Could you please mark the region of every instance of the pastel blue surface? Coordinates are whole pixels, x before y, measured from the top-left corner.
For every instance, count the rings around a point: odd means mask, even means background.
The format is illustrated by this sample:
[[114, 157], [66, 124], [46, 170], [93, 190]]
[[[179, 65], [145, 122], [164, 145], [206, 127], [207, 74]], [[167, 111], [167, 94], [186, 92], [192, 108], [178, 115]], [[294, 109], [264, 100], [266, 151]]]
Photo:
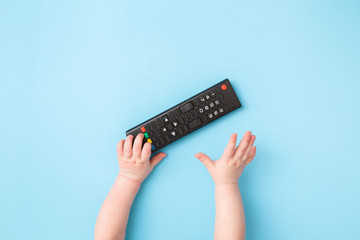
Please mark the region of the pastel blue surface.
[[134, 1], [39, 1], [1, 0], [0, 5], [0, 161], [0, 186], [1, 190], [0, 239], [91, 239], [98, 211], [117, 174], [116, 143], [125, 136], [126, 130], [225, 78], [229, 78], [243, 104], [242, 108], [165, 148], [168, 157], [157, 167], [143, 185], [134, 203], [129, 222], [127, 239], [212, 239], [215, 214], [214, 185], [204, 166], [193, 155], [201, 151], [216, 159], [221, 155], [231, 133], [252, 130], [257, 136], [258, 153], [253, 163], [246, 168], [239, 182], [245, 206], [248, 240], [277, 239], [354, 239], [359, 236], [360, 168], [359, 148], [360, 122], [360, 1]]

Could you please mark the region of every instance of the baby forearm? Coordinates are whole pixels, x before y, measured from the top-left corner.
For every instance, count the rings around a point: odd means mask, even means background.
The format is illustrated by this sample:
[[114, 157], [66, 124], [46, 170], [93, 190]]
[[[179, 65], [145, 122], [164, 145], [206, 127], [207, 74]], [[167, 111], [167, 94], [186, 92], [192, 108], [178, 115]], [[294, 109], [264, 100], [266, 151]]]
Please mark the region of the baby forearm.
[[95, 239], [124, 239], [125, 235], [128, 218], [132, 203], [140, 187], [140, 183], [137, 183], [128, 179], [124, 178], [118, 176], [110, 191], [103, 204], [100, 210], [97, 220], [95, 228]]
[[238, 184], [219, 184], [215, 186], [216, 215], [215, 222], [215, 230], [214, 239], [216, 240], [225, 239], [229, 240], [236, 239], [236, 240], [245, 239], [245, 218], [243, 205], [239, 187]]

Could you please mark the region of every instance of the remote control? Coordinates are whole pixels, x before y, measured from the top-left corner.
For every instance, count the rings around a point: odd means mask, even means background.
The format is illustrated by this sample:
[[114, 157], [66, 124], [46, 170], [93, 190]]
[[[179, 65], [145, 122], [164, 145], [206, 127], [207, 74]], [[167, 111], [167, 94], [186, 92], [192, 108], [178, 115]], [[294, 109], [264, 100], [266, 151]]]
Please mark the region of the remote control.
[[242, 106], [228, 79], [222, 81], [199, 93], [188, 99], [161, 113], [146, 121], [126, 131], [126, 135], [132, 135], [135, 137], [140, 133], [144, 133], [144, 144], [146, 141], [152, 144], [152, 151], [156, 151], [196, 130]]

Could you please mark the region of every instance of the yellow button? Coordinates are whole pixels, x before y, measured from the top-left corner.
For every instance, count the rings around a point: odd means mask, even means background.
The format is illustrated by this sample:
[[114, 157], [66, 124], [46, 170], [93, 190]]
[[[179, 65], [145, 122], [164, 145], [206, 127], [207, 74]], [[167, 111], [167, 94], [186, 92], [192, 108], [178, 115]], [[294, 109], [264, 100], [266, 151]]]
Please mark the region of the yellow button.
[[147, 142], [152, 143], [152, 141], [149, 137], [149, 139], [147, 139]]

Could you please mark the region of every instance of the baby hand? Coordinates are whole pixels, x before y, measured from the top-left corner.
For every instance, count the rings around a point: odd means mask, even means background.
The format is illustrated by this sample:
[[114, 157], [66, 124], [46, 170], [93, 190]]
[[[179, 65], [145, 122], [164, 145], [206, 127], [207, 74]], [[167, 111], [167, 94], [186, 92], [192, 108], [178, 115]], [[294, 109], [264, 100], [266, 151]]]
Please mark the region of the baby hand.
[[134, 137], [131, 135], [127, 136], [126, 140], [122, 139], [117, 146], [117, 152], [120, 171], [119, 172], [119, 177], [128, 179], [137, 183], [141, 184], [144, 180], [158, 163], [167, 155], [162, 152], [158, 153], [149, 160], [151, 153], [151, 143], [146, 142], [142, 148], [144, 135], [140, 132], [135, 139], [134, 144], [133, 141]]
[[194, 156], [197, 158], [205, 165], [213, 179], [216, 184], [237, 184], [238, 180], [242, 173], [245, 166], [249, 164], [254, 158], [256, 153], [256, 148], [257, 147], [253, 146], [255, 139], [255, 135], [252, 135], [250, 131], [247, 131], [238, 146], [235, 149], [237, 136], [235, 133], [231, 135], [229, 143], [225, 149], [223, 154], [219, 160], [213, 161], [206, 155], [202, 153], [198, 153]]

